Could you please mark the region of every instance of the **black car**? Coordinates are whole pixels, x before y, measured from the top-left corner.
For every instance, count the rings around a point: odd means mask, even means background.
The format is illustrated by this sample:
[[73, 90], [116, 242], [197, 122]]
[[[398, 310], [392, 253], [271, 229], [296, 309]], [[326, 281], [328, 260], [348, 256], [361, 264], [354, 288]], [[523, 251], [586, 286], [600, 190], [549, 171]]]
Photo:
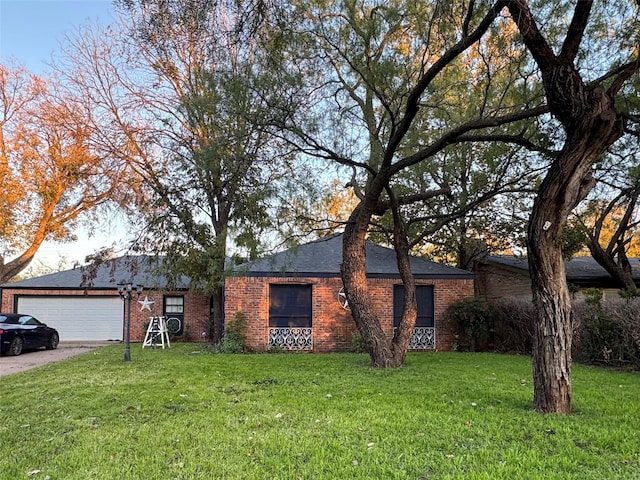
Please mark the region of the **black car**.
[[0, 313], [0, 353], [17, 356], [27, 349], [35, 349], [43, 347], [47, 349], [56, 349], [59, 342], [59, 335], [56, 330], [39, 321], [34, 317], [29, 315], [16, 313]]

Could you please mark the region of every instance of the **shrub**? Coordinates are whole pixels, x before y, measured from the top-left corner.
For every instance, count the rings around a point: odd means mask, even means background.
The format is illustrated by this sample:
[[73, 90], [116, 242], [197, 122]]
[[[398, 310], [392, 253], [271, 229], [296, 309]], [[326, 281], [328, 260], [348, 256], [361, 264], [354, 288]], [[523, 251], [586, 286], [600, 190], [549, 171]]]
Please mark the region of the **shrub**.
[[223, 336], [221, 341], [218, 345], [217, 351], [221, 353], [242, 353], [246, 351], [246, 341], [247, 319], [245, 315], [241, 312], [236, 312], [233, 318], [228, 322], [225, 325]]
[[621, 299], [616, 301], [612, 301], [607, 310], [611, 320], [620, 327], [622, 336], [622, 341], [624, 348], [624, 360], [632, 363], [636, 369], [640, 369], [640, 298], [637, 297], [626, 301]]
[[497, 351], [504, 352], [526, 354], [530, 354], [532, 350], [532, 344], [533, 330], [535, 318], [535, 310], [530, 300], [522, 300], [515, 299], [511, 300], [502, 300], [496, 303], [495, 309], [496, 313], [494, 324], [494, 344]]
[[[607, 364], [615, 366], [632, 366], [640, 370], [640, 298], [626, 297], [603, 300], [602, 291], [598, 289], [588, 289], [584, 292], [584, 301], [574, 303], [572, 309], [574, 325], [573, 332], [573, 348], [572, 355], [575, 361], [590, 364]], [[492, 338], [496, 351], [531, 354], [534, 323], [536, 319], [535, 308], [530, 300], [501, 300], [495, 304], [495, 316]]]
[[640, 297], [640, 290], [636, 289], [621, 289], [618, 293], [621, 298], [626, 299], [628, 300], [633, 299]]
[[447, 310], [447, 316], [451, 319], [459, 324], [469, 343], [472, 350], [484, 349], [493, 329], [496, 312], [494, 305], [485, 299], [475, 298], [466, 298], [458, 301], [450, 305]]
[[588, 288], [583, 291], [584, 300], [586, 304], [592, 305], [599, 309], [601, 306], [603, 298], [604, 298], [602, 290], [595, 288]]
[[365, 353], [366, 351], [366, 346], [363, 338], [361, 333], [357, 330], [353, 332], [352, 337], [352, 351], [355, 353]]
[[640, 299], [610, 299], [603, 301], [601, 296], [593, 295], [587, 291], [584, 303], [576, 304], [573, 309], [575, 326], [574, 343], [574, 356], [577, 361], [595, 364], [632, 365], [640, 369]]

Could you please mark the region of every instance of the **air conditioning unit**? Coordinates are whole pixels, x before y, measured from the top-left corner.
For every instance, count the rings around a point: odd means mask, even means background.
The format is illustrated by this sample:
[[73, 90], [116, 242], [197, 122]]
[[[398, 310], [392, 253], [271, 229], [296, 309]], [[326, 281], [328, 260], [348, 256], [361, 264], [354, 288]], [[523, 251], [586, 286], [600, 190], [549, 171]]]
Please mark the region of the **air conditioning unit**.
[[182, 336], [184, 333], [184, 320], [183, 316], [167, 315], [166, 321], [166, 325], [168, 333], [173, 336]]

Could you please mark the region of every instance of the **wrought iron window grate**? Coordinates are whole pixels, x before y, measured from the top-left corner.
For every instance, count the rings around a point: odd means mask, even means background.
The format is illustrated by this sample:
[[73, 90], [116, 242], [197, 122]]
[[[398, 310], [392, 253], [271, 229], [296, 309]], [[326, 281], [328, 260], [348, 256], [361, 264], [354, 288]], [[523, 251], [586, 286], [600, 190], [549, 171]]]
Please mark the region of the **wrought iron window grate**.
[[[420, 350], [435, 349], [436, 342], [435, 341], [435, 327], [414, 327], [409, 343], [409, 350]], [[394, 335], [397, 328], [398, 327], [394, 327]]]
[[288, 350], [313, 350], [313, 344], [312, 327], [269, 327], [269, 331], [268, 348], [280, 348]]

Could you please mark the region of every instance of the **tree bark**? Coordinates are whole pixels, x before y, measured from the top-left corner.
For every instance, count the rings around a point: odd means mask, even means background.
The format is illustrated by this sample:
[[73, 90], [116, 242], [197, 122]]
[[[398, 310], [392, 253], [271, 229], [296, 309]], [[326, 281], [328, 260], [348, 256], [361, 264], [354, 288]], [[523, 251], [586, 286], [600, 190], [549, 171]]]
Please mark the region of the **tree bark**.
[[397, 210], [397, 205], [393, 207], [394, 213], [394, 226], [393, 239], [399, 273], [405, 290], [404, 297], [405, 305], [399, 327], [392, 336], [384, 331], [368, 290], [366, 271], [366, 237], [370, 220], [377, 207], [378, 195], [370, 194], [365, 197], [351, 215], [343, 236], [343, 261], [341, 268], [343, 283], [355, 323], [362, 336], [373, 366], [381, 368], [398, 368], [404, 363], [417, 315], [416, 284], [410, 267], [409, 244], [403, 222]]
[[538, 320], [535, 325], [533, 345], [534, 403], [536, 410], [546, 413], [571, 413], [571, 353], [573, 322], [560, 239], [569, 213], [581, 201], [594, 186], [590, 168], [604, 152], [622, 133], [621, 124], [617, 120], [612, 99], [601, 89], [595, 89], [586, 96], [586, 104], [580, 119], [567, 128], [568, 135], [563, 151], [553, 163], [541, 186], [531, 214], [528, 236], [529, 266], [532, 278], [533, 301], [537, 311]]
[[[528, 242], [529, 264], [532, 280], [533, 301], [537, 311], [537, 321], [534, 326], [533, 353], [534, 405], [537, 411], [544, 413], [571, 413], [571, 377], [572, 313], [560, 240], [568, 215], [595, 185], [591, 172], [594, 162], [623, 134], [623, 124], [615, 109], [614, 98], [617, 92], [613, 86], [607, 91], [599, 85], [587, 86], [574, 63], [591, 10], [592, 1], [577, 2], [560, 54], [556, 56], [538, 28], [525, 0], [515, 0], [508, 4], [512, 17], [540, 69], [550, 111], [563, 125], [566, 135], [565, 143], [559, 156], [553, 162], [541, 185], [533, 206], [528, 229]], [[631, 66], [612, 83], [618, 88], [637, 66]]]
[[[224, 287], [227, 249], [228, 227], [230, 221], [228, 213], [228, 205], [223, 206], [221, 201], [217, 210], [218, 214], [214, 223], [215, 236], [213, 240], [213, 247], [211, 251], [211, 257], [209, 261], [213, 263], [212, 268], [213, 272], [216, 272], [212, 292], [212, 306], [210, 328], [210, 339], [214, 345], [222, 341], [224, 333]], [[210, 211], [216, 212], [216, 203], [210, 205]]]
[[36, 228], [32, 236], [30, 244], [27, 247], [20, 255], [6, 263], [4, 257], [0, 256], [0, 283], [5, 283], [10, 281], [22, 271], [27, 268], [34, 258], [39, 248], [46, 240], [52, 225], [56, 222], [55, 211], [64, 193], [64, 188], [59, 186], [54, 195], [49, 201], [43, 204], [43, 209]]
[[2, 258], [0, 258], [0, 283], [5, 283], [10, 281], [21, 272], [29, 266], [35, 255], [36, 254], [25, 255], [27, 254], [21, 254], [18, 258], [14, 259], [7, 263], [3, 263]]
[[223, 312], [224, 290], [221, 285], [215, 285], [211, 298], [212, 303], [211, 310], [212, 308], [209, 329], [210, 340], [214, 345], [218, 343], [222, 340], [223, 332]]
[[[564, 261], [559, 239], [566, 216], [555, 205], [561, 186], [551, 185], [552, 181], [548, 181], [541, 188], [531, 213], [528, 235], [528, 259], [532, 282], [533, 301], [536, 308], [537, 320], [534, 325], [533, 343], [532, 348], [534, 387], [534, 407], [541, 412], [569, 413], [571, 408], [571, 347], [573, 326], [572, 322], [571, 303], [566, 280]], [[545, 180], [551, 179], [549, 174]]]
[[341, 271], [345, 292], [352, 312], [352, 316], [362, 337], [373, 366], [383, 368], [399, 366], [394, 364], [390, 343], [387, 336], [382, 328], [369, 293], [366, 275], [366, 236], [370, 219], [373, 211], [373, 202], [366, 198], [354, 209], [346, 226], [343, 237], [343, 262], [341, 266]]
[[391, 346], [392, 351], [393, 365], [398, 367], [402, 365], [406, 358], [411, 337], [416, 323], [417, 313], [416, 282], [410, 267], [409, 245], [406, 232], [405, 226], [396, 208], [394, 208], [394, 248], [396, 253], [398, 269], [404, 288], [404, 307], [401, 320], [398, 328], [394, 334]]

